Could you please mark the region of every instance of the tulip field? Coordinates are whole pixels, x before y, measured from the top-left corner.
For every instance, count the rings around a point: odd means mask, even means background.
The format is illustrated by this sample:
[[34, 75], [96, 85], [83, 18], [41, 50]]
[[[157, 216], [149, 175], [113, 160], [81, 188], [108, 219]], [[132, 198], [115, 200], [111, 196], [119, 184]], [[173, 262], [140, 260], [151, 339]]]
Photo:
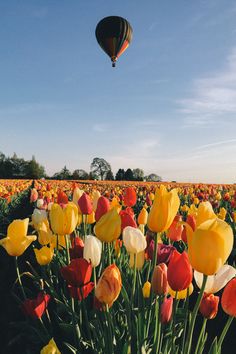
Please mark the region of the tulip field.
[[3, 353], [44, 354], [96, 353], [101, 354], [168, 354], [235, 353], [236, 307], [236, 185], [100, 181], [12, 180], [0, 180], [0, 207], [1, 317], [0, 321]]

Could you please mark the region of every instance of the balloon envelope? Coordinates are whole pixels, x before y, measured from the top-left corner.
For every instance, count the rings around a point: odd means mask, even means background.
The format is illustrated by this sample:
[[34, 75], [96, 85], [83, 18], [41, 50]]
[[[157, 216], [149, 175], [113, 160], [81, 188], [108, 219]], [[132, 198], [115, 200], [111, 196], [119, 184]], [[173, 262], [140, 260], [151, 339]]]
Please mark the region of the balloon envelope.
[[96, 34], [96, 38], [98, 42], [101, 47], [108, 55], [111, 59], [112, 63], [112, 66], [115, 66], [115, 63], [118, 58], [128, 47], [132, 39], [132, 35], [133, 31], [131, 26], [127, 20], [121, 17], [117, 16], [108, 16], [110, 17], [103, 18], [97, 25], [95, 33]]

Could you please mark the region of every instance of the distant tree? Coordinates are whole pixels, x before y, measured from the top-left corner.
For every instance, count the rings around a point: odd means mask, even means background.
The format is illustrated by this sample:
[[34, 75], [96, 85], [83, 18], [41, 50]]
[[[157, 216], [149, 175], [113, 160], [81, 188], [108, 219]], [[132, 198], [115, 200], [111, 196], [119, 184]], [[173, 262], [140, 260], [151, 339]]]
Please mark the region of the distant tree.
[[68, 170], [66, 166], [64, 166], [64, 167], [61, 171], [54, 174], [52, 178], [55, 179], [62, 180], [66, 180], [71, 178], [71, 174], [69, 170]]
[[128, 181], [132, 181], [134, 179], [133, 176], [133, 172], [129, 167], [125, 172], [124, 176], [124, 180]]
[[111, 170], [109, 170], [106, 175], [106, 180], [114, 180], [114, 176]]
[[134, 169], [133, 170], [133, 179], [136, 181], [143, 181], [144, 177], [144, 171], [142, 169], [138, 168]]
[[25, 170], [25, 177], [29, 178], [30, 179], [37, 179], [41, 178], [45, 176], [45, 171], [44, 167], [39, 164], [36, 160], [34, 156], [32, 156], [32, 159], [26, 163]]
[[96, 158], [98, 157], [94, 158], [91, 164], [91, 173], [97, 178], [95, 179], [104, 180], [106, 177], [106, 175], [111, 168], [110, 164], [104, 159], [102, 158]]
[[159, 175], [152, 173], [147, 176], [145, 178], [146, 181], [157, 182], [163, 181], [162, 180], [161, 176], [157, 176]]
[[77, 169], [75, 170], [74, 170], [71, 177], [73, 178], [71, 179], [78, 180], [87, 180], [89, 179], [89, 175], [85, 170], [81, 169]]
[[116, 180], [120, 181], [125, 179], [124, 178], [125, 173], [124, 169], [119, 169], [116, 174], [115, 179]]

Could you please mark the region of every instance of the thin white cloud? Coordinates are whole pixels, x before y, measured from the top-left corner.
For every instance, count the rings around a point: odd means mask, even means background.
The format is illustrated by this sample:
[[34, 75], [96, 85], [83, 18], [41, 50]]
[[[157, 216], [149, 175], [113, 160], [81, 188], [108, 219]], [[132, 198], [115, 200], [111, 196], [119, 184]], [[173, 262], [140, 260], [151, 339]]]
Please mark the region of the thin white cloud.
[[103, 124], [94, 124], [92, 128], [95, 132], [102, 133], [107, 131], [107, 126]]
[[236, 46], [231, 51], [227, 58], [226, 64], [224, 69], [217, 73], [217, 72], [204, 78], [196, 79], [193, 82], [192, 97], [179, 100], [176, 103], [180, 106], [179, 111], [184, 117], [184, 127], [188, 127], [206, 124], [210, 124], [215, 122], [224, 116], [224, 120], [232, 120], [232, 115], [236, 114]]

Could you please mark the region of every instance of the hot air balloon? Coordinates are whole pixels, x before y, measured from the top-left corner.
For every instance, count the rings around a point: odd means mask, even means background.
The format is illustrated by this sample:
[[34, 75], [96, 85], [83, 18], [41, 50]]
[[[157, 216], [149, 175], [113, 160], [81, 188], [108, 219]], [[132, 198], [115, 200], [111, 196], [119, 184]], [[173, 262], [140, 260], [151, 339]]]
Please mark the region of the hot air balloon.
[[117, 16], [110, 16], [102, 19], [97, 25], [95, 33], [96, 34], [96, 38], [98, 42], [101, 47], [108, 55], [111, 59], [112, 63], [112, 67], [116, 67], [115, 66], [116, 61], [119, 57], [128, 47], [132, 39], [132, 33], [133, 31], [131, 26], [127, 20], [121, 17]]

